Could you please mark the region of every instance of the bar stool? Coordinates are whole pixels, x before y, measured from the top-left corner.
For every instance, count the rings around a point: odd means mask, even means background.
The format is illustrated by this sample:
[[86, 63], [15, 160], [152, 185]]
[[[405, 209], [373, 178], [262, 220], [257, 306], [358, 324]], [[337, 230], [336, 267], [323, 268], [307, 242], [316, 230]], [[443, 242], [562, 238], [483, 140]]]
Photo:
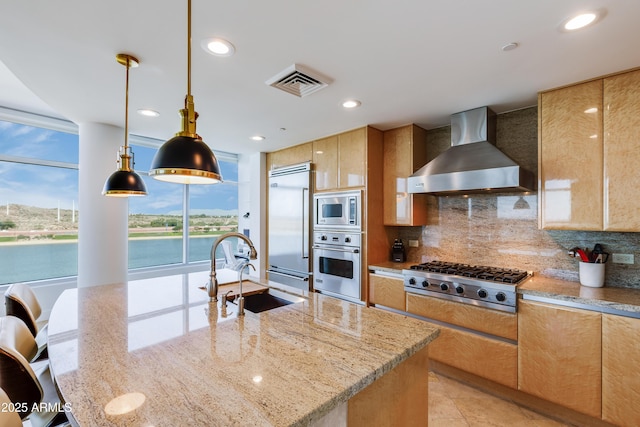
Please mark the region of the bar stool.
[[16, 336], [12, 329], [16, 324], [8, 316], [0, 321], [0, 386], [14, 405], [20, 418], [24, 420], [28, 418], [31, 426], [35, 427], [56, 425], [67, 422], [61, 403], [51, 376], [48, 362], [40, 362], [32, 366], [16, 347], [17, 343], [21, 351], [29, 352], [29, 348], [35, 347], [35, 339], [25, 332], [29, 330], [24, 326], [24, 331]]
[[28, 328], [22, 320], [13, 316], [0, 317], [0, 341], [6, 343], [14, 349], [30, 362], [33, 362], [38, 359], [39, 354], [36, 342]]
[[6, 314], [20, 318], [27, 326], [35, 339], [39, 349], [38, 353], [42, 358], [47, 357], [46, 349], [47, 337], [47, 321], [37, 321], [41, 314], [41, 307], [34, 292], [28, 285], [21, 283], [16, 283], [9, 286], [5, 293], [5, 298]]
[[0, 387], [0, 405], [2, 405], [2, 409], [0, 412], [0, 426], [7, 427], [23, 427], [23, 424], [19, 414], [11, 409], [13, 409], [14, 405], [9, 398], [4, 390]]

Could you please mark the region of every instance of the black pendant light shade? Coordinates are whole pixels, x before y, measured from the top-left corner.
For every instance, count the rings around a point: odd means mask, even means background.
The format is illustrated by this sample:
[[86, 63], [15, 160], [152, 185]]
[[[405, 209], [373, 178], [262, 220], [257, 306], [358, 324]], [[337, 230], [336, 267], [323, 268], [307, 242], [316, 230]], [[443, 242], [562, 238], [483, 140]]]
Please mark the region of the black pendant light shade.
[[154, 157], [148, 174], [157, 180], [183, 184], [215, 184], [223, 181], [218, 162], [213, 152], [202, 140], [196, 132], [196, 121], [198, 117], [191, 93], [191, 0], [187, 0], [187, 91], [184, 108], [180, 110], [182, 121], [181, 131], [162, 145]]
[[117, 62], [126, 66], [126, 85], [125, 108], [125, 144], [120, 148], [118, 156], [118, 169], [107, 179], [103, 188], [102, 194], [108, 196], [117, 197], [140, 196], [146, 196], [147, 192], [146, 185], [140, 176], [132, 169], [133, 163], [133, 154], [128, 144], [128, 98], [129, 76], [129, 68], [138, 66], [139, 62], [135, 57], [125, 54], [118, 54], [116, 57]]
[[162, 181], [186, 184], [214, 184], [222, 181], [219, 165], [217, 160], [211, 149], [199, 138], [187, 136], [176, 135], [162, 145], [152, 161], [150, 175], [156, 179]]
[[118, 197], [139, 196], [143, 196], [147, 195], [146, 185], [140, 176], [134, 170], [125, 170], [121, 169], [114, 172], [106, 181], [103, 190], [103, 194], [106, 195]]

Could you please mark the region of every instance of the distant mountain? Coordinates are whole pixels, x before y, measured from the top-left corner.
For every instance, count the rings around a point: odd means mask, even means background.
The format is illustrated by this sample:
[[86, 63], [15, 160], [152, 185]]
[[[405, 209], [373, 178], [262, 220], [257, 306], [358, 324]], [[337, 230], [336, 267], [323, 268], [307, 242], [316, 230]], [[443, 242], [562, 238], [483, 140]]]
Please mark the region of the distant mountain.
[[[221, 217], [234, 216], [238, 216], [238, 210], [236, 209], [231, 210], [217, 209], [191, 209], [190, 212], [191, 215], [198, 215], [217, 216]], [[182, 215], [182, 211], [176, 211], [170, 211], [165, 215]]]

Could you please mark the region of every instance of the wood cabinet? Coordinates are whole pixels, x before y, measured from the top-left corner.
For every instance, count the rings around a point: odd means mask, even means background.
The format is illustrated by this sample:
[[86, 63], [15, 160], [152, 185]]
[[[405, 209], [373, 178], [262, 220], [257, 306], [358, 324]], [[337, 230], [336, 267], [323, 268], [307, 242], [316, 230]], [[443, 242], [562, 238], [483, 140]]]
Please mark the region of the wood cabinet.
[[640, 69], [558, 89], [539, 93], [539, 226], [544, 229], [598, 230], [613, 231], [640, 231], [640, 200], [635, 196], [633, 182], [640, 180], [640, 154], [636, 148], [640, 136]]
[[372, 304], [381, 305], [403, 311], [406, 311], [406, 293], [404, 290], [404, 282], [402, 277], [398, 278], [379, 274], [369, 273], [369, 302]]
[[640, 364], [640, 346], [637, 341], [640, 334], [640, 319], [604, 314], [602, 318], [602, 419], [613, 424], [624, 426], [640, 425], [640, 372], [638, 368]]
[[603, 111], [604, 133], [604, 231], [640, 231], [640, 200], [637, 196], [636, 184], [640, 181], [640, 152], [638, 151], [640, 138], [640, 70], [604, 78], [604, 107]]
[[338, 136], [331, 136], [329, 137], [313, 141], [313, 157], [315, 181], [314, 187], [316, 191], [332, 190], [337, 189], [338, 179]]
[[414, 226], [427, 224], [427, 194], [408, 194], [407, 178], [427, 163], [426, 130], [412, 124], [384, 132], [383, 144], [384, 148], [383, 184], [384, 206], [384, 225], [403, 225]]
[[315, 191], [345, 190], [352, 188], [363, 188], [366, 184], [368, 157], [368, 131], [372, 128], [364, 127], [336, 135], [313, 141], [313, 162], [315, 166]]
[[434, 298], [411, 293], [407, 293], [407, 312], [451, 325], [451, 328], [440, 323], [437, 325], [441, 330], [440, 336], [429, 346], [429, 354], [431, 359], [487, 379], [514, 389], [517, 389], [517, 375], [518, 347], [515, 341], [517, 334], [517, 315]]
[[601, 360], [602, 342], [600, 313], [524, 300], [520, 300], [518, 306], [518, 389], [527, 393], [596, 418], [601, 418]]
[[365, 185], [365, 179], [367, 171], [367, 159], [366, 155], [367, 151], [367, 128], [361, 128], [346, 132], [338, 135], [338, 188], [345, 189], [356, 187], [361, 187]]
[[603, 164], [602, 102], [602, 81], [599, 80], [543, 93], [539, 96], [539, 167], [540, 227], [546, 229], [567, 229], [602, 230]]
[[305, 162], [312, 160], [312, 142], [298, 145], [272, 152], [267, 154], [267, 166], [268, 170], [280, 167], [292, 165]]

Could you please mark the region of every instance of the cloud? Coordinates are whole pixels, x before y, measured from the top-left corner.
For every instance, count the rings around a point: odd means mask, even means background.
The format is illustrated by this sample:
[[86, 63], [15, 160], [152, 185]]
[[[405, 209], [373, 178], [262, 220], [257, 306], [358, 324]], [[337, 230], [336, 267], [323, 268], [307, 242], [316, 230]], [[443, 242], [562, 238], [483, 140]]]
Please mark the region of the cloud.
[[11, 134], [12, 137], [16, 137], [28, 134], [34, 131], [36, 129], [33, 127], [28, 126], [24, 126], [20, 125], [22, 126], [17, 126], [17, 127]]

